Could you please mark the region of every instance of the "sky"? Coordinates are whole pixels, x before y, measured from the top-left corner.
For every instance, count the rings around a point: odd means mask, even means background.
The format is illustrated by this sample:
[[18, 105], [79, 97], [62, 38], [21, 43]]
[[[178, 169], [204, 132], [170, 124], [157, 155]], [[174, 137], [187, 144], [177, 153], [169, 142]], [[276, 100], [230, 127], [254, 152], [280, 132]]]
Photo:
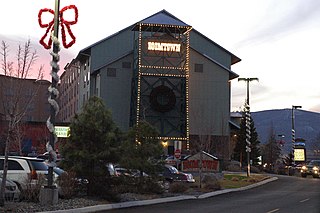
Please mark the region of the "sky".
[[[239, 63], [232, 65], [231, 70], [243, 78], [256, 78], [260, 80], [250, 82], [250, 105], [253, 112], [265, 110], [290, 108], [294, 105], [302, 106], [302, 109], [320, 113], [320, 59], [320, 0], [225, 0], [200, 0], [196, 1], [182, 0], [164, 0], [160, 1], [152, 0], [119, 0], [115, 1], [97, 0], [60, 0], [60, 9], [71, 4], [77, 5], [79, 13], [78, 23], [71, 26], [72, 31], [76, 38], [76, 43], [68, 49], [62, 48], [60, 53], [61, 57], [60, 64], [61, 74], [66, 63], [76, 57], [80, 50], [137, 22], [164, 9], [241, 59]], [[46, 31], [38, 25], [38, 14], [40, 9], [47, 8], [54, 9], [55, 0], [11, 0], [9, 1], [1, 1], [0, 26], [0, 41], [8, 42], [11, 56], [15, 55], [18, 44], [22, 45], [29, 39], [40, 57], [32, 69], [36, 70], [41, 64], [45, 65], [46, 71], [45, 76], [49, 76], [51, 57], [48, 50], [39, 45], [39, 41]], [[235, 79], [231, 81], [231, 111], [240, 111], [246, 99], [246, 83]], [[72, 12], [65, 15], [66, 19], [72, 20]], [[44, 21], [48, 21], [50, 16], [43, 16]]]

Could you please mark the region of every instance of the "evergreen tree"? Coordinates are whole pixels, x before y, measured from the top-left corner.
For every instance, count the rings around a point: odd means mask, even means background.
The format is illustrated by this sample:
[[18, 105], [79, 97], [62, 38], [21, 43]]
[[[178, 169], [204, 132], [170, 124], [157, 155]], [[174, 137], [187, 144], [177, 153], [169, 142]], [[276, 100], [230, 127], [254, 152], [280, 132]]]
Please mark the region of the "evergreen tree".
[[[246, 140], [246, 125], [245, 112], [243, 109], [242, 113], [242, 117], [240, 125], [240, 129], [238, 133], [236, 141], [236, 145], [234, 149], [234, 160], [240, 161], [242, 165], [247, 163]], [[250, 117], [250, 140], [251, 144], [250, 161], [251, 159], [253, 165], [257, 165], [259, 160], [258, 158], [261, 154], [260, 149], [260, 141], [258, 140], [258, 136], [252, 117]]]
[[[164, 150], [160, 142], [157, 138], [159, 136], [158, 132], [155, 128], [145, 121], [140, 122], [138, 127], [136, 126], [130, 129], [126, 138], [126, 139], [122, 145], [122, 152], [121, 166], [131, 169], [136, 169], [141, 172], [145, 172], [148, 174], [152, 174], [156, 172], [161, 162], [160, 160], [164, 153]], [[135, 140], [137, 137], [137, 141]]]
[[117, 162], [119, 154], [118, 150], [121, 134], [120, 130], [117, 128], [112, 119], [111, 112], [106, 109], [101, 99], [97, 97], [91, 97], [85, 105], [82, 112], [78, 116], [77, 114], [70, 126], [70, 136], [67, 142], [61, 146], [61, 150], [64, 160], [62, 163], [63, 169], [75, 171], [79, 177], [80, 176], [86, 178], [90, 181], [96, 176], [105, 176], [107, 172], [106, 164], [112, 162]]

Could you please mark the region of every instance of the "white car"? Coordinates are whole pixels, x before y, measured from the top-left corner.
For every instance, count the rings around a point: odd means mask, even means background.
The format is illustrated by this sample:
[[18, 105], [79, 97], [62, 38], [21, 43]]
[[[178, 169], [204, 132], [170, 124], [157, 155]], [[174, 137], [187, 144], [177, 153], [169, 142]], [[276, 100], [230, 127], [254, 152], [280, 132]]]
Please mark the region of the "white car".
[[[20, 195], [21, 193], [16, 183], [8, 179], [6, 180], [5, 191], [5, 200], [8, 201], [19, 201], [20, 199]], [[2, 179], [0, 176], [0, 186], [2, 183]]]
[[[48, 173], [48, 167], [46, 164], [44, 159], [41, 159], [33, 157], [12, 156], [8, 156], [8, 164], [7, 179], [14, 181], [18, 186], [21, 192], [21, 189], [25, 188], [25, 184], [29, 181], [31, 181], [31, 183], [36, 183], [37, 180], [39, 180], [39, 175], [44, 175], [45, 177]], [[4, 160], [4, 156], [0, 156], [0, 176], [2, 176], [3, 170]], [[58, 178], [58, 173], [54, 173], [54, 179]]]

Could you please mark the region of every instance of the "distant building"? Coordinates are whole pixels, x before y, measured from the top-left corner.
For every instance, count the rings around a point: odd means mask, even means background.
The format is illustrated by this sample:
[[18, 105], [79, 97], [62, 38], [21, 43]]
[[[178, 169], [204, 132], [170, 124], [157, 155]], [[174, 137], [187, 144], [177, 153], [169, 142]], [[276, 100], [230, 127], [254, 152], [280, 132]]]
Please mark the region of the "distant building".
[[79, 90], [80, 78], [80, 66], [79, 61], [75, 60], [73, 60], [64, 67], [65, 71], [60, 77], [60, 83], [58, 87], [59, 91], [59, 99], [58, 97], [60, 110], [58, 114], [58, 121], [65, 123], [70, 123], [75, 114], [79, 111], [79, 94], [80, 88]]
[[[240, 62], [239, 58], [185, 23], [163, 9], [159, 12], [81, 50], [76, 58], [70, 64], [76, 63], [76, 68], [80, 67], [80, 74], [78, 80], [78, 108], [68, 105], [65, 100], [61, 100], [62, 121], [66, 121], [82, 108], [91, 95], [101, 97], [112, 113], [113, 119], [120, 128], [124, 131], [144, 120], [156, 127], [160, 134], [159, 138], [168, 144], [167, 154], [173, 154], [174, 150], [181, 147], [183, 153], [187, 153], [197, 149], [199, 142], [205, 138], [200, 136], [208, 136], [205, 140], [210, 141], [209, 151], [217, 157], [225, 159], [230, 159], [230, 110], [231, 80], [239, 76], [231, 70], [231, 65]], [[73, 65], [66, 65], [66, 73], [61, 78], [61, 87], [64, 93], [75, 87], [70, 80]], [[71, 99], [69, 91], [67, 100]]]
[[[0, 75], [0, 141], [0, 152], [2, 153], [4, 145], [5, 130], [7, 130], [10, 114], [6, 109], [13, 109], [13, 105], [17, 107], [14, 113], [20, 112], [23, 115], [18, 127], [19, 131], [18, 139], [21, 143], [22, 150], [26, 153], [31, 152], [32, 147], [45, 147], [45, 141], [48, 140], [48, 132], [46, 126], [46, 122], [50, 114], [50, 107], [48, 101], [49, 94], [48, 89], [51, 83], [47, 80], [23, 79], [2, 75]], [[11, 147], [11, 151], [16, 151], [18, 147]]]

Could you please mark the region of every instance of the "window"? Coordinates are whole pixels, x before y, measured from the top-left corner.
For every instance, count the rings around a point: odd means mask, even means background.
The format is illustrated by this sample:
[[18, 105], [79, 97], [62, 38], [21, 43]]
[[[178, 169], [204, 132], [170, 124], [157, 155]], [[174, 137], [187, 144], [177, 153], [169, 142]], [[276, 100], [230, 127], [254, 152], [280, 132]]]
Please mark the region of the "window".
[[195, 64], [195, 68], [194, 71], [197, 72], [203, 72], [203, 64]]
[[131, 68], [131, 62], [122, 62], [122, 68]]
[[107, 76], [110, 77], [116, 77], [116, 68], [107, 68]]
[[23, 170], [22, 166], [16, 161], [9, 160], [8, 163], [8, 170]]

